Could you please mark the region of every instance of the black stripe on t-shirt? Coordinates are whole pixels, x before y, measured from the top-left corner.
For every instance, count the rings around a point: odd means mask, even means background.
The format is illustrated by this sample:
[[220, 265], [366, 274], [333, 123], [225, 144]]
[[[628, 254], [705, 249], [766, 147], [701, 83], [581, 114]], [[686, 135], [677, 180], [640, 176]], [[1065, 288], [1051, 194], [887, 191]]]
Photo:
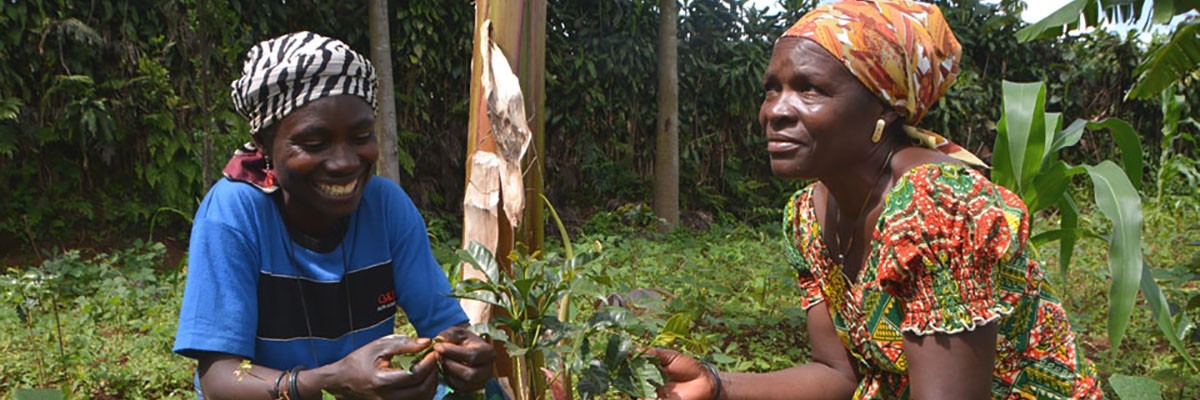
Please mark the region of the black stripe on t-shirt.
[[259, 339], [282, 340], [310, 337], [328, 339], [336, 339], [352, 331], [368, 328], [395, 317], [396, 302], [392, 263], [390, 261], [351, 272], [340, 282], [319, 282], [301, 278], [260, 273], [258, 288], [258, 334]]

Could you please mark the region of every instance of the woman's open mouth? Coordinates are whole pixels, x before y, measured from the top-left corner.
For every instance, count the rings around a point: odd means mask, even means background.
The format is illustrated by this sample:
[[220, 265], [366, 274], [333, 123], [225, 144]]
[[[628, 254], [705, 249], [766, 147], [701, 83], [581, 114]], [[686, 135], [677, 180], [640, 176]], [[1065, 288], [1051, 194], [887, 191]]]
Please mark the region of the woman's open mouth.
[[356, 180], [343, 185], [338, 185], [319, 183], [316, 185], [319, 191], [328, 196], [338, 198], [352, 195], [360, 182]]

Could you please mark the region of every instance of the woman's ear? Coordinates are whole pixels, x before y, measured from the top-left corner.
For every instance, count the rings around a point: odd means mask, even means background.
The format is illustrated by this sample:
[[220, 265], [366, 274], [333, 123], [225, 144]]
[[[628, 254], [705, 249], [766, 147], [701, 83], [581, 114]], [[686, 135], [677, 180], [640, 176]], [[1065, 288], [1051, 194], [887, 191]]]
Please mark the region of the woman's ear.
[[885, 109], [880, 118], [884, 119], [887, 126], [892, 126], [896, 122], [903, 119], [899, 113], [889, 106], [885, 105]]
[[272, 147], [275, 134], [275, 125], [273, 125], [262, 129], [251, 135], [254, 144], [264, 156], [270, 157], [273, 149]]

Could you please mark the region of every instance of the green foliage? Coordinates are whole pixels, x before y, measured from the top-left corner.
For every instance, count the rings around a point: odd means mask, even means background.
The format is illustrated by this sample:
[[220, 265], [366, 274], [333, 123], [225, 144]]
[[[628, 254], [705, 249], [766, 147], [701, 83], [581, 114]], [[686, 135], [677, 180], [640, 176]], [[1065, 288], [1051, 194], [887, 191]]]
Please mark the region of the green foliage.
[[[0, 206], [0, 243], [21, 242], [28, 248], [72, 230], [103, 233], [145, 229], [154, 209], [165, 207], [191, 211], [221, 170], [236, 145], [249, 140], [243, 118], [234, 113], [229, 98], [229, 83], [238, 76], [245, 51], [256, 42], [290, 31], [309, 30], [343, 39], [364, 53], [368, 51], [364, 7], [337, 1], [225, 3], [189, 0], [113, 2], [92, 3], [57, 0], [8, 1], [0, 10], [0, 59], [9, 60], [0, 71], [0, 179], [7, 191]], [[461, 182], [461, 160], [455, 176], [454, 160], [463, 139], [443, 132], [461, 131], [466, 117], [466, 85], [461, 83], [469, 70], [472, 7], [466, 2], [451, 7], [435, 0], [426, 0], [395, 7], [397, 20], [392, 23], [397, 71], [398, 115], [402, 128], [399, 143], [406, 172], [434, 179], [414, 181], [410, 190], [422, 204], [441, 202], [441, 193], [455, 193], [427, 184], [432, 181]], [[179, 219], [167, 225], [172, 234], [187, 230]]]
[[783, 242], [776, 224], [760, 229], [734, 222], [695, 232], [683, 230], [661, 235], [653, 229], [635, 232], [625, 230], [599, 231], [585, 239], [601, 243], [605, 255], [597, 262], [605, 272], [604, 282], [611, 293], [627, 293], [648, 288], [665, 293], [661, 312], [665, 315], [688, 314], [693, 323], [689, 340], [676, 343], [676, 347], [712, 362], [724, 370], [741, 371], [772, 371], [796, 365], [808, 359], [809, 351], [804, 325], [805, 312], [794, 302], [798, 294], [794, 274], [778, 256]]
[[1166, 90], [1161, 93], [1163, 127], [1158, 164], [1156, 170], [1156, 198], [1161, 206], [1168, 197], [1193, 198], [1200, 196], [1200, 159], [1188, 154], [1185, 149], [1200, 149], [1200, 122], [1189, 116], [1191, 110], [1186, 95], [1177, 94], [1175, 90]]
[[[590, 265], [599, 254], [593, 251], [576, 254], [570, 258], [546, 257], [526, 254], [520, 246], [509, 257], [511, 273], [504, 271], [486, 248], [473, 241], [467, 248], [459, 252], [460, 261], [471, 265], [485, 274], [488, 280], [466, 279], [455, 284], [453, 296], [488, 303], [494, 307], [493, 320], [471, 328], [504, 344], [507, 354], [516, 359], [516, 387], [520, 390], [535, 390], [534, 379], [541, 379], [541, 372], [531, 367], [536, 359], [557, 359], [559, 376], [569, 375], [569, 371], [579, 371], [578, 390], [583, 399], [602, 397], [612, 389], [637, 398], [653, 397], [655, 388], [664, 382], [654, 362], [634, 348], [649, 348], [653, 343], [634, 346], [635, 336], [650, 332], [653, 321], [640, 318], [625, 308], [609, 307], [588, 315], [580, 313], [573, 318], [558, 312], [560, 302], [573, 293], [587, 299], [585, 287], [595, 287], [593, 276], [604, 272]], [[593, 348], [593, 340], [606, 343], [603, 349]], [[543, 393], [532, 393], [527, 398], [540, 398]], [[685, 332], [669, 332], [674, 338]]]
[[1162, 398], [1161, 388], [1161, 384], [1153, 380], [1143, 377], [1121, 375], [1117, 374], [1110, 377], [1110, 383], [1115, 391], [1122, 400], [1150, 400]]
[[[1075, 213], [1075, 206], [1065, 203], [1071, 196], [1066, 191], [1071, 176], [1086, 172], [1092, 179], [1096, 202], [1101, 212], [1114, 223], [1109, 239], [1110, 249], [1108, 262], [1113, 278], [1109, 294], [1109, 338], [1114, 348], [1119, 346], [1131, 314], [1142, 269], [1141, 237], [1142, 221], [1141, 197], [1135, 186], [1140, 186], [1143, 162], [1140, 144], [1130, 126], [1122, 121], [1111, 119], [1098, 122], [1078, 122], [1061, 131], [1061, 114], [1044, 112], [1045, 86], [1042, 82], [1022, 84], [1005, 81], [1002, 118], [998, 125], [998, 133], [992, 176], [995, 182], [1014, 191], [1027, 203], [1030, 211], [1035, 212], [1057, 203], [1067, 213]], [[1092, 129], [1109, 129], [1120, 139], [1125, 170], [1108, 160], [1096, 166], [1073, 167], [1058, 158], [1058, 150], [1075, 145], [1085, 126]], [[1066, 236], [1080, 236], [1071, 226]], [[1066, 255], [1073, 252], [1072, 247], [1065, 247], [1060, 251]], [[1064, 262], [1060, 267], [1066, 270], [1070, 265]]]
[[[1188, 311], [1178, 303], [1171, 303], [1155, 278], [1164, 270], [1152, 266], [1147, 254], [1142, 253], [1147, 244], [1143, 239], [1143, 208], [1139, 191], [1144, 165], [1138, 136], [1130, 125], [1117, 119], [1108, 119], [1097, 122], [1079, 120], [1060, 131], [1059, 114], [1044, 112], [1045, 89], [1042, 83], [1020, 84], [1005, 82], [1004, 119], [999, 123], [993, 179], [1020, 195], [1033, 212], [1057, 206], [1061, 219], [1058, 227], [1051, 226], [1030, 240], [1039, 245], [1060, 239], [1059, 262], [1062, 277], [1067, 276], [1078, 238], [1098, 238], [1107, 244], [1106, 256], [1109, 269], [1105, 279], [1111, 279], [1108, 300], [1106, 328], [1109, 344], [1113, 350], [1120, 348], [1135, 310], [1137, 291], [1142, 291], [1153, 322], [1181, 363], [1170, 367], [1174, 371], [1195, 370], [1196, 366], [1191, 356], [1193, 346], [1186, 335], [1194, 325]], [[1120, 149], [1121, 165], [1106, 160], [1096, 165], [1071, 166], [1058, 158], [1059, 152], [1080, 142], [1085, 129], [1110, 131]], [[1081, 229], [1079, 210], [1071, 192], [1072, 177], [1086, 173], [1091, 179], [1096, 210], [1110, 223], [1104, 236]], [[1178, 135], [1180, 97], [1164, 97], [1164, 137], [1173, 138]], [[1133, 393], [1148, 394], [1150, 386], [1141, 377], [1113, 380], [1113, 389], [1122, 396]], [[1178, 287], [1194, 279], [1194, 275], [1175, 273], [1181, 280], [1168, 287]], [[1163, 148], [1161, 165], [1172, 163], [1172, 148]], [[1196, 205], [1194, 197], [1182, 204]], [[1149, 379], [1157, 393], [1158, 382]], [[1161, 186], [1165, 180], [1161, 176], [1157, 180]]]
[[[0, 55], [11, 62], [0, 68], [0, 180], [9, 191], [0, 211], [0, 243], [38, 247], [74, 231], [124, 232], [153, 226], [173, 237], [187, 231], [181, 219], [147, 222], [160, 207], [191, 211], [237, 144], [247, 140], [244, 122], [230, 108], [227, 84], [238, 75], [244, 51], [259, 40], [301, 28], [342, 38], [358, 50], [368, 50], [364, 7], [329, 0], [221, 4], [217, 2], [186, 0], [82, 3], [57, 0], [34, 0], [7, 4], [0, 12]], [[625, 0], [614, 2], [549, 2], [547, 8], [546, 96], [548, 100], [546, 160], [547, 194], [562, 204], [586, 210], [608, 210], [649, 198], [653, 155], [655, 1]], [[681, 172], [683, 208], [731, 219], [761, 218], [757, 210], [777, 207], [795, 187], [770, 176], [757, 117], [761, 80], [774, 38], [817, 2], [810, 0], [785, 0], [783, 13], [768, 13], [754, 9], [746, 0], [689, 1], [680, 15]], [[1101, 34], [1019, 44], [1021, 1], [938, 1], [965, 51], [957, 82], [921, 124], [986, 157], [993, 143], [1001, 79], [1048, 82], [1047, 106], [1088, 118], [1120, 117], [1144, 135], [1150, 159], [1158, 159], [1159, 109], [1146, 101], [1120, 102], [1143, 50], [1119, 37]], [[461, 205], [464, 148], [473, 12], [470, 3], [419, 0], [393, 5], [392, 33], [404, 187], [421, 209], [455, 214]], [[1115, 151], [1109, 137], [1097, 137], [1061, 152], [1064, 160], [1109, 158]], [[1184, 82], [1179, 91], [1194, 98], [1195, 84]], [[1196, 147], [1176, 140], [1176, 154]]]
[[[1019, 31], [1016, 36], [1023, 42], [1054, 37], [1060, 35], [1064, 32], [1081, 28], [1085, 26], [1092, 27], [1100, 26], [1105, 22], [1137, 21], [1143, 17], [1144, 6], [1147, 0], [1105, 0], [1099, 1], [1073, 0], [1041, 20]], [[1153, 5], [1148, 23], [1159, 24], [1167, 24], [1175, 15], [1183, 14], [1200, 6], [1200, 2], [1193, 0], [1148, 0]]]
[[1148, 53], [1145, 60], [1134, 72], [1138, 80], [1128, 94], [1128, 98], [1150, 98], [1163, 92], [1174, 83], [1184, 77], [1197, 71], [1196, 65], [1200, 65], [1200, 20], [1193, 20], [1179, 24], [1167, 42], [1162, 44]]
[[138, 242], [127, 249], [85, 257], [77, 250], [64, 251], [34, 268], [10, 269], [0, 276], [0, 348], [7, 355], [6, 362], [0, 364], [0, 393], [33, 387], [57, 387], [69, 394], [65, 398], [159, 398], [192, 396], [192, 363], [169, 352], [174, 333], [183, 284], [183, 275], [172, 266], [163, 271], [164, 245]]
[[[1197, 27], [1199, 23], [1193, 17], [1177, 26], [1169, 40], [1153, 49], [1139, 65], [1134, 73], [1138, 80], [1130, 89], [1126, 97], [1145, 99], [1152, 98], [1183, 77], [1195, 74], [1200, 63], [1200, 32]], [[1142, 18], [1147, 0], [1109, 0], [1101, 1], [1073, 0], [1048, 16], [1018, 32], [1017, 37], [1023, 42], [1054, 37], [1062, 35], [1065, 29], [1078, 29], [1085, 26], [1096, 27], [1108, 22], [1137, 21]], [[1150, 0], [1152, 13], [1140, 29], [1147, 31], [1154, 25], [1167, 25], [1174, 17], [1200, 9], [1200, 0]]]

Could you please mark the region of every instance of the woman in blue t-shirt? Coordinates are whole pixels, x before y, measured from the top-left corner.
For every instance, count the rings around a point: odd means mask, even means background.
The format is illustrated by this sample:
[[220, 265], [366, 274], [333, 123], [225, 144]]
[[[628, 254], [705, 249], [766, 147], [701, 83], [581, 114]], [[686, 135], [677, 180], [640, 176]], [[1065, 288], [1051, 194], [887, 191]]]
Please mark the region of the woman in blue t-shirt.
[[[375, 75], [369, 61], [340, 41], [302, 31], [262, 42], [250, 50], [241, 77], [231, 85], [235, 108], [248, 119], [253, 141], [237, 151], [197, 211], [190, 241], [188, 276], [174, 351], [198, 361], [196, 377], [199, 397], [214, 399], [320, 399], [324, 390], [342, 398], [433, 398], [438, 390], [438, 370], [446, 384], [458, 391], [478, 390], [491, 377], [492, 345], [465, 328], [468, 320], [457, 301], [449, 297], [449, 283], [431, 253], [423, 219], [399, 185], [372, 175], [379, 151], [374, 135]], [[392, 335], [397, 308], [401, 308], [417, 330], [419, 339]], [[393, 355], [418, 354], [431, 349], [412, 365], [392, 366]]]

